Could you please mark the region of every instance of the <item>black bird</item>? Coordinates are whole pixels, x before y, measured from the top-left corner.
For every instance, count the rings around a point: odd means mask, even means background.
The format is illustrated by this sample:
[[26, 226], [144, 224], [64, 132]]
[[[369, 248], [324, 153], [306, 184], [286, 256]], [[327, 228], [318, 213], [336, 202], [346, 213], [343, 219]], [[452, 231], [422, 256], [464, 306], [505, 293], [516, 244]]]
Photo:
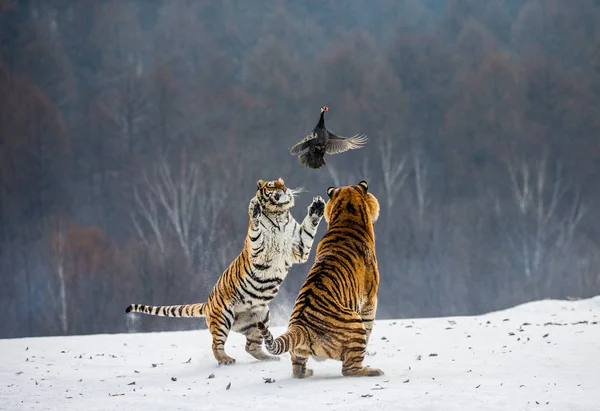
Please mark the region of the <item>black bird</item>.
[[321, 112], [319, 121], [311, 133], [291, 148], [290, 154], [295, 155], [299, 155], [300, 162], [307, 167], [315, 169], [325, 166], [324, 154], [335, 154], [344, 152], [351, 149], [357, 149], [362, 147], [366, 143], [367, 139], [365, 135], [357, 135], [346, 138], [337, 136], [326, 129], [324, 119], [324, 113], [329, 110], [327, 106], [321, 106]]

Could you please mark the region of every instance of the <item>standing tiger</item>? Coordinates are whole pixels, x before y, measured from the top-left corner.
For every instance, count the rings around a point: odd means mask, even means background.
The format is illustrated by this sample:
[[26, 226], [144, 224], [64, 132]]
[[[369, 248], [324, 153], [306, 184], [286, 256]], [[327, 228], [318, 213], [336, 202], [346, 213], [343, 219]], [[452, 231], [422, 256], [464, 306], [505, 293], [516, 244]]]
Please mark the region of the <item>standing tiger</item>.
[[290, 351], [294, 378], [310, 377], [314, 372], [306, 367], [307, 358], [312, 355], [316, 360], [333, 359], [342, 361], [342, 375], [347, 376], [383, 376], [383, 370], [362, 366], [376, 312], [379, 275], [376, 257], [373, 225], [379, 214], [379, 204], [376, 198], [368, 192], [368, 183], [362, 180], [359, 184], [340, 188], [330, 187], [327, 191], [329, 199], [325, 207], [325, 218], [328, 223], [328, 230], [318, 245], [314, 262], [296, 300], [286, 332], [274, 340], [265, 323], [256, 324], [261, 332], [268, 352], [275, 355]]
[[243, 250], [223, 273], [214, 287], [205, 303], [170, 306], [148, 306], [140, 304], [131, 304], [126, 309], [126, 313], [139, 312], [152, 315], [175, 317], [206, 317], [206, 322], [213, 339], [212, 347], [214, 355], [219, 364], [233, 364], [236, 360], [227, 355], [224, 348], [230, 330], [244, 334], [246, 338], [245, 350], [257, 360], [280, 359], [268, 355], [262, 349], [262, 335], [255, 325], [258, 320], [268, 325], [270, 315], [268, 304], [276, 295], [292, 264], [304, 263], [308, 259], [317, 229], [324, 212], [325, 202], [321, 197], [315, 197], [308, 208], [308, 214], [299, 225], [289, 211], [294, 205], [294, 192], [285, 186], [283, 179], [273, 181], [258, 180], [256, 194], [249, 203], [248, 212], [250, 216], [249, 226]]

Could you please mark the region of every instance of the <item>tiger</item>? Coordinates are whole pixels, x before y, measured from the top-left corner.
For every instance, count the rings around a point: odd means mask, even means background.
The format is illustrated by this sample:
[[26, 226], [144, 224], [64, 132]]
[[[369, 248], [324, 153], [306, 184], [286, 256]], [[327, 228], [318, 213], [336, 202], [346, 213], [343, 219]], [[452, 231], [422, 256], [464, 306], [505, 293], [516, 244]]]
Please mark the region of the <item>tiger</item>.
[[294, 197], [297, 192], [286, 187], [283, 178], [272, 181], [258, 180], [256, 194], [249, 202], [248, 209], [250, 220], [243, 250], [222, 274], [214, 286], [206, 302], [186, 305], [164, 306], [148, 306], [141, 304], [131, 304], [126, 309], [126, 313], [141, 313], [160, 316], [175, 317], [205, 317], [207, 325], [212, 336], [212, 351], [219, 365], [234, 364], [236, 360], [225, 353], [224, 347], [231, 329], [246, 336], [245, 351], [258, 360], [279, 360], [279, 358], [268, 355], [262, 349], [263, 340], [260, 332], [256, 327], [257, 320], [266, 325], [270, 320], [269, 302], [274, 299], [291, 266], [307, 262], [319, 224], [324, 214], [325, 202], [320, 196], [316, 196], [307, 208], [307, 214], [301, 224], [297, 223], [290, 211], [294, 204]]
[[339, 188], [331, 187], [326, 190], [329, 198], [325, 207], [325, 219], [328, 224], [328, 230], [318, 244], [314, 262], [299, 292], [285, 333], [274, 339], [266, 323], [257, 322], [257, 328], [261, 331], [268, 353], [275, 355], [290, 352], [292, 364], [292, 373], [294, 378], [305, 378], [313, 375], [313, 371], [305, 366], [310, 355], [317, 361], [329, 359], [342, 360], [342, 375], [347, 376], [379, 376], [385, 374], [382, 370], [362, 365], [373, 326], [377, 307], [377, 292], [380, 279], [375, 249], [374, 222], [378, 219], [380, 207], [377, 198], [368, 191], [368, 183], [363, 180], [358, 184]]

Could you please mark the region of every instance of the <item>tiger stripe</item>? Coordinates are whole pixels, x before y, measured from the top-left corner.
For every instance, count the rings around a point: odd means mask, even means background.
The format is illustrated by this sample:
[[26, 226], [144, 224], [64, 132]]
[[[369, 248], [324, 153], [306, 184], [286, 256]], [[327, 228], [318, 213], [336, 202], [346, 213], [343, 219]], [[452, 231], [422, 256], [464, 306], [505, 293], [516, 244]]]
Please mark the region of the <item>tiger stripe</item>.
[[298, 295], [285, 333], [274, 339], [267, 325], [259, 322], [257, 326], [265, 342], [265, 346], [270, 354], [277, 355], [290, 351], [294, 378], [304, 378], [312, 375], [312, 370], [305, 368], [309, 355], [318, 360], [328, 358], [342, 361], [342, 374], [346, 376], [375, 376], [384, 374], [381, 370], [362, 366], [376, 313], [379, 276], [375, 248], [375, 235], [373, 225], [379, 214], [378, 200], [368, 191], [368, 184], [363, 180], [359, 184], [340, 188], [330, 187], [327, 191], [329, 198], [325, 208], [325, 218], [328, 223], [328, 230], [318, 245], [315, 260]]
[[177, 317], [204, 317], [205, 303], [197, 303], [197, 304], [166, 306], [149, 306], [141, 304], [131, 304], [126, 309], [126, 313], [137, 312], [158, 316]]
[[246, 352], [260, 360], [279, 359], [266, 354], [262, 349], [262, 336], [256, 325], [257, 321], [268, 325], [270, 320], [269, 304], [276, 296], [292, 265], [306, 262], [310, 253], [318, 227], [323, 215], [325, 203], [319, 196], [314, 198], [302, 223], [298, 224], [289, 211], [294, 205], [294, 191], [286, 187], [282, 178], [272, 181], [258, 180], [256, 193], [249, 203], [248, 211], [250, 216], [248, 230], [243, 250], [222, 274], [214, 286], [206, 302], [194, 304], [167, 306], [149, 306], [141, 304], [131, 304], [126, 309], [127, 314], [137, 312], [152, 315], [172, 317], [206, 317], [206, 322], [213, 339], [212, 347], [215, 358], [219, 364], [230, 364], [236, 361], [226, 354], [224, 348], [230, 331], [240, 332], [246, 336]]

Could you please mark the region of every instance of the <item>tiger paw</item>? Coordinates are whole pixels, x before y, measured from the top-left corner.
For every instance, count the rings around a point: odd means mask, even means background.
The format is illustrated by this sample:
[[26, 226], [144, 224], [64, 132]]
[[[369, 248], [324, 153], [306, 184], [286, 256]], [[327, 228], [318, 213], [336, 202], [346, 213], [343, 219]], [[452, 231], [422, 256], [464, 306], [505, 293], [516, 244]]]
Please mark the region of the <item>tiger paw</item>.
[[314, 373], [312, 369], [308, 368], [305, 368], [301, 370], [294, 370], [292, 375], [293, 375], [294, 378], [302, 379], [310, 377], [314, 375]]
[[366, 367], [363, 370], [363, 375], [366, 376], [380, 376], [384, 375], [384, 372], [381, 370], [376, 368]]
[[366, 376], [381, 376], [385, 373], [380, 369], [368, 367], [354, 368], [346, 368], [342, 367], [342, 375], [347, 376], [353, 376], [357, 377]]
[[308, 208], [308, 210], [309, 216], [315, 219], [317, 218], [321, 218], [323, 216], [325, 207], [325, 201], [319, 196], [315, 197], [314, 197], [312, 202]]
[[225, 354], [221, 354], [217, 360], [219, 365], [230, 365], [235, 364], [236, 360], [233, 358]]
[[259, 201], [257, 198], [253, 198], [250, 202], [248, 211], [251, 218], [252, 218], [253, 222], [257, 222], [257, 221], [260, 216], [262, 212], [262, 206], [261, 206]]

